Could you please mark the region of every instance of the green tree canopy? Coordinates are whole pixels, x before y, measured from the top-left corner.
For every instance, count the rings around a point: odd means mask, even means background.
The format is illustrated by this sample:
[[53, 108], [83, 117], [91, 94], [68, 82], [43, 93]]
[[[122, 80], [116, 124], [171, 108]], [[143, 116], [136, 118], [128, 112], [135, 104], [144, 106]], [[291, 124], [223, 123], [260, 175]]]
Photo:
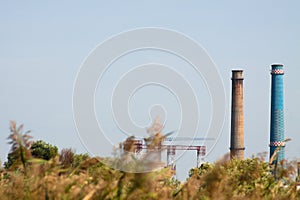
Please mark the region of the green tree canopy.
[[40, 158], [46, 160], [51, 160], [49, 159], [53, 158], [58, 155], [58, 148], [55, 146], [45, 142], [41, 140], [40, 140], [33, 142], [31, 146], [31, 152], [32, 156], [36, 158]]

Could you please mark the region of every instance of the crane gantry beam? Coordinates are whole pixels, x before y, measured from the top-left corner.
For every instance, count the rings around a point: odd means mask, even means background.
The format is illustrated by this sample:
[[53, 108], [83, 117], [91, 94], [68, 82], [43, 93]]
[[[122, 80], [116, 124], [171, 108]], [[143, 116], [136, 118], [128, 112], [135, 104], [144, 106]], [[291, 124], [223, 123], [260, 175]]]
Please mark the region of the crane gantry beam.
[[197, 155], [197, 165], [195, 166], [199, 167], [200, 165], [200, 157], [204, 157], [206, 154], [206, 146], [194, 145], [176, 145], [172, 144], [172, 145], [163, 144], [150, 148], [145, 143], [144, 145], [142, 140], [134, 140], [134, 143], [136, 147], [136, 153], [138, 153], [142, 151], [143, 149], [150, 150], [150, 149], [155, 150], [161, 150], [159, 151], [167, 150], [167, 166], [170, 166], [172, 170], [176, 171], [176, 165], [175, 161], [176, 151], [179, 150], [192, 150], [196, 151]]

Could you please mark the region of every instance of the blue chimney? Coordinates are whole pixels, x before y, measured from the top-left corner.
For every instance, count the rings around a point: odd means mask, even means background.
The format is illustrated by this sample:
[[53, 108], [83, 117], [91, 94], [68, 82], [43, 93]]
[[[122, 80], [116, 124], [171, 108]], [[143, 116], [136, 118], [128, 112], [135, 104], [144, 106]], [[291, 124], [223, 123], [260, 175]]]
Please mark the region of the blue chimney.
[[272, 67], [271, 72], [271, 110], [270, 133], [270, 159], [278, 146], [279, 150], [277, 159], [274, 159], [273, 162], [279, 162], [285, 158], [284, 151], [285, 145], [284, 138], [285, 140], [284, 131], [284, 106], [283, 81], [283, 77], [284, 73], [282, 64], [272, 64], [271, 67]]

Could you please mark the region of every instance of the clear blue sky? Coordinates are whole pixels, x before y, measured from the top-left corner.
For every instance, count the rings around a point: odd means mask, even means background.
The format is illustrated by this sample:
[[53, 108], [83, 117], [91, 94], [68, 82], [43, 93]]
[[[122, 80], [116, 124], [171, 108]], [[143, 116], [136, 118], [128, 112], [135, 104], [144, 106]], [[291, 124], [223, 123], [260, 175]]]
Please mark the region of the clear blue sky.
[[[300, 25], [299, 1], [254, 1], [220, 1], [216, 2], [192, 1], [188, 2], [164, 1], [111, 1], [107, 3], [96, 1], [92, 2], [66, 1], [49, 1], [45, 3], [38, 1], [0, 1], [0, 8], [0, 119], [0, 160], [4, 162], [9, 149], [6, 139], [9, 133], [9, 120], [13, 119], [25, 125], [25, 129], [31, 129], [35, 139], [41, 139], [56, 145], [60, 148], [71, 147], [80, 152], [86, 152], [77, 135], [72, 114], [72, 98], [73, 84], [80, 66], [84, 59], [95, 46], [109, 37], [123, 31], [141, 27], [161, 27], [179, 31], [191, 37], [205, 48], [218, 67], [223, 80], [227, 98], [227, 114], [224, 129], [216, 147], [207, 160], [213, 161], [229, 151], [229, 137], [230, 77], [232, 68], [241, 68], [245, 70], [245, 135], [246, 157], [259, 152], [268, 151], [269, 131], [269, 122], [270, 80], [269, 67], [271, 63], [278, 62], [283, 63], [285, 68], [285, 123], [286, 137], [292, 138], [286, 149], [286, 157], [292, 159], [300, 156], [300, 147], [298, 143], [300, 136], [298, 132], [300, 107], [299, 75], [300, 71]], [[185, 176], [184, 166], [182, 166], [181, 178]], [[194, 162], [192, 159], [188, 167], [192, 167]], [[180, 160], [178, 165], [180, 169]]]

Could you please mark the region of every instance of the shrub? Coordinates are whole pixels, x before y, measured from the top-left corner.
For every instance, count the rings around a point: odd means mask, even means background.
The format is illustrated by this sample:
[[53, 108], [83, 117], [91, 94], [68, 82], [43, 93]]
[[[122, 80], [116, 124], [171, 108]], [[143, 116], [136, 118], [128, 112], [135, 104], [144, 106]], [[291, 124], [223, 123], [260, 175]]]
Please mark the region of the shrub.
[[80, 164], [84, 161], [85, 161], [90, 158], [88, 154], [86, 153], [84, 154], [75, 154], [73, 157], [72, 167], [76, 167], [80, 166]]
[[60, 154], [59, 156], [59, 160], [61, 164], [64, 168], [66, 168], [70, 167], [74, 160], [74, 153], [72, 149], [68, 148], [63, 148], [65, 149], [62, 149]]
[[33, 142], [31, 146], [31, 152], [32, 156], [36, 158], [40, 158], [46, 160], [50, 160], [52, 158], [56, 157], [58, 154], [58, 149], [57, 147], [45, 142], [41, 140], [40, 140]]

